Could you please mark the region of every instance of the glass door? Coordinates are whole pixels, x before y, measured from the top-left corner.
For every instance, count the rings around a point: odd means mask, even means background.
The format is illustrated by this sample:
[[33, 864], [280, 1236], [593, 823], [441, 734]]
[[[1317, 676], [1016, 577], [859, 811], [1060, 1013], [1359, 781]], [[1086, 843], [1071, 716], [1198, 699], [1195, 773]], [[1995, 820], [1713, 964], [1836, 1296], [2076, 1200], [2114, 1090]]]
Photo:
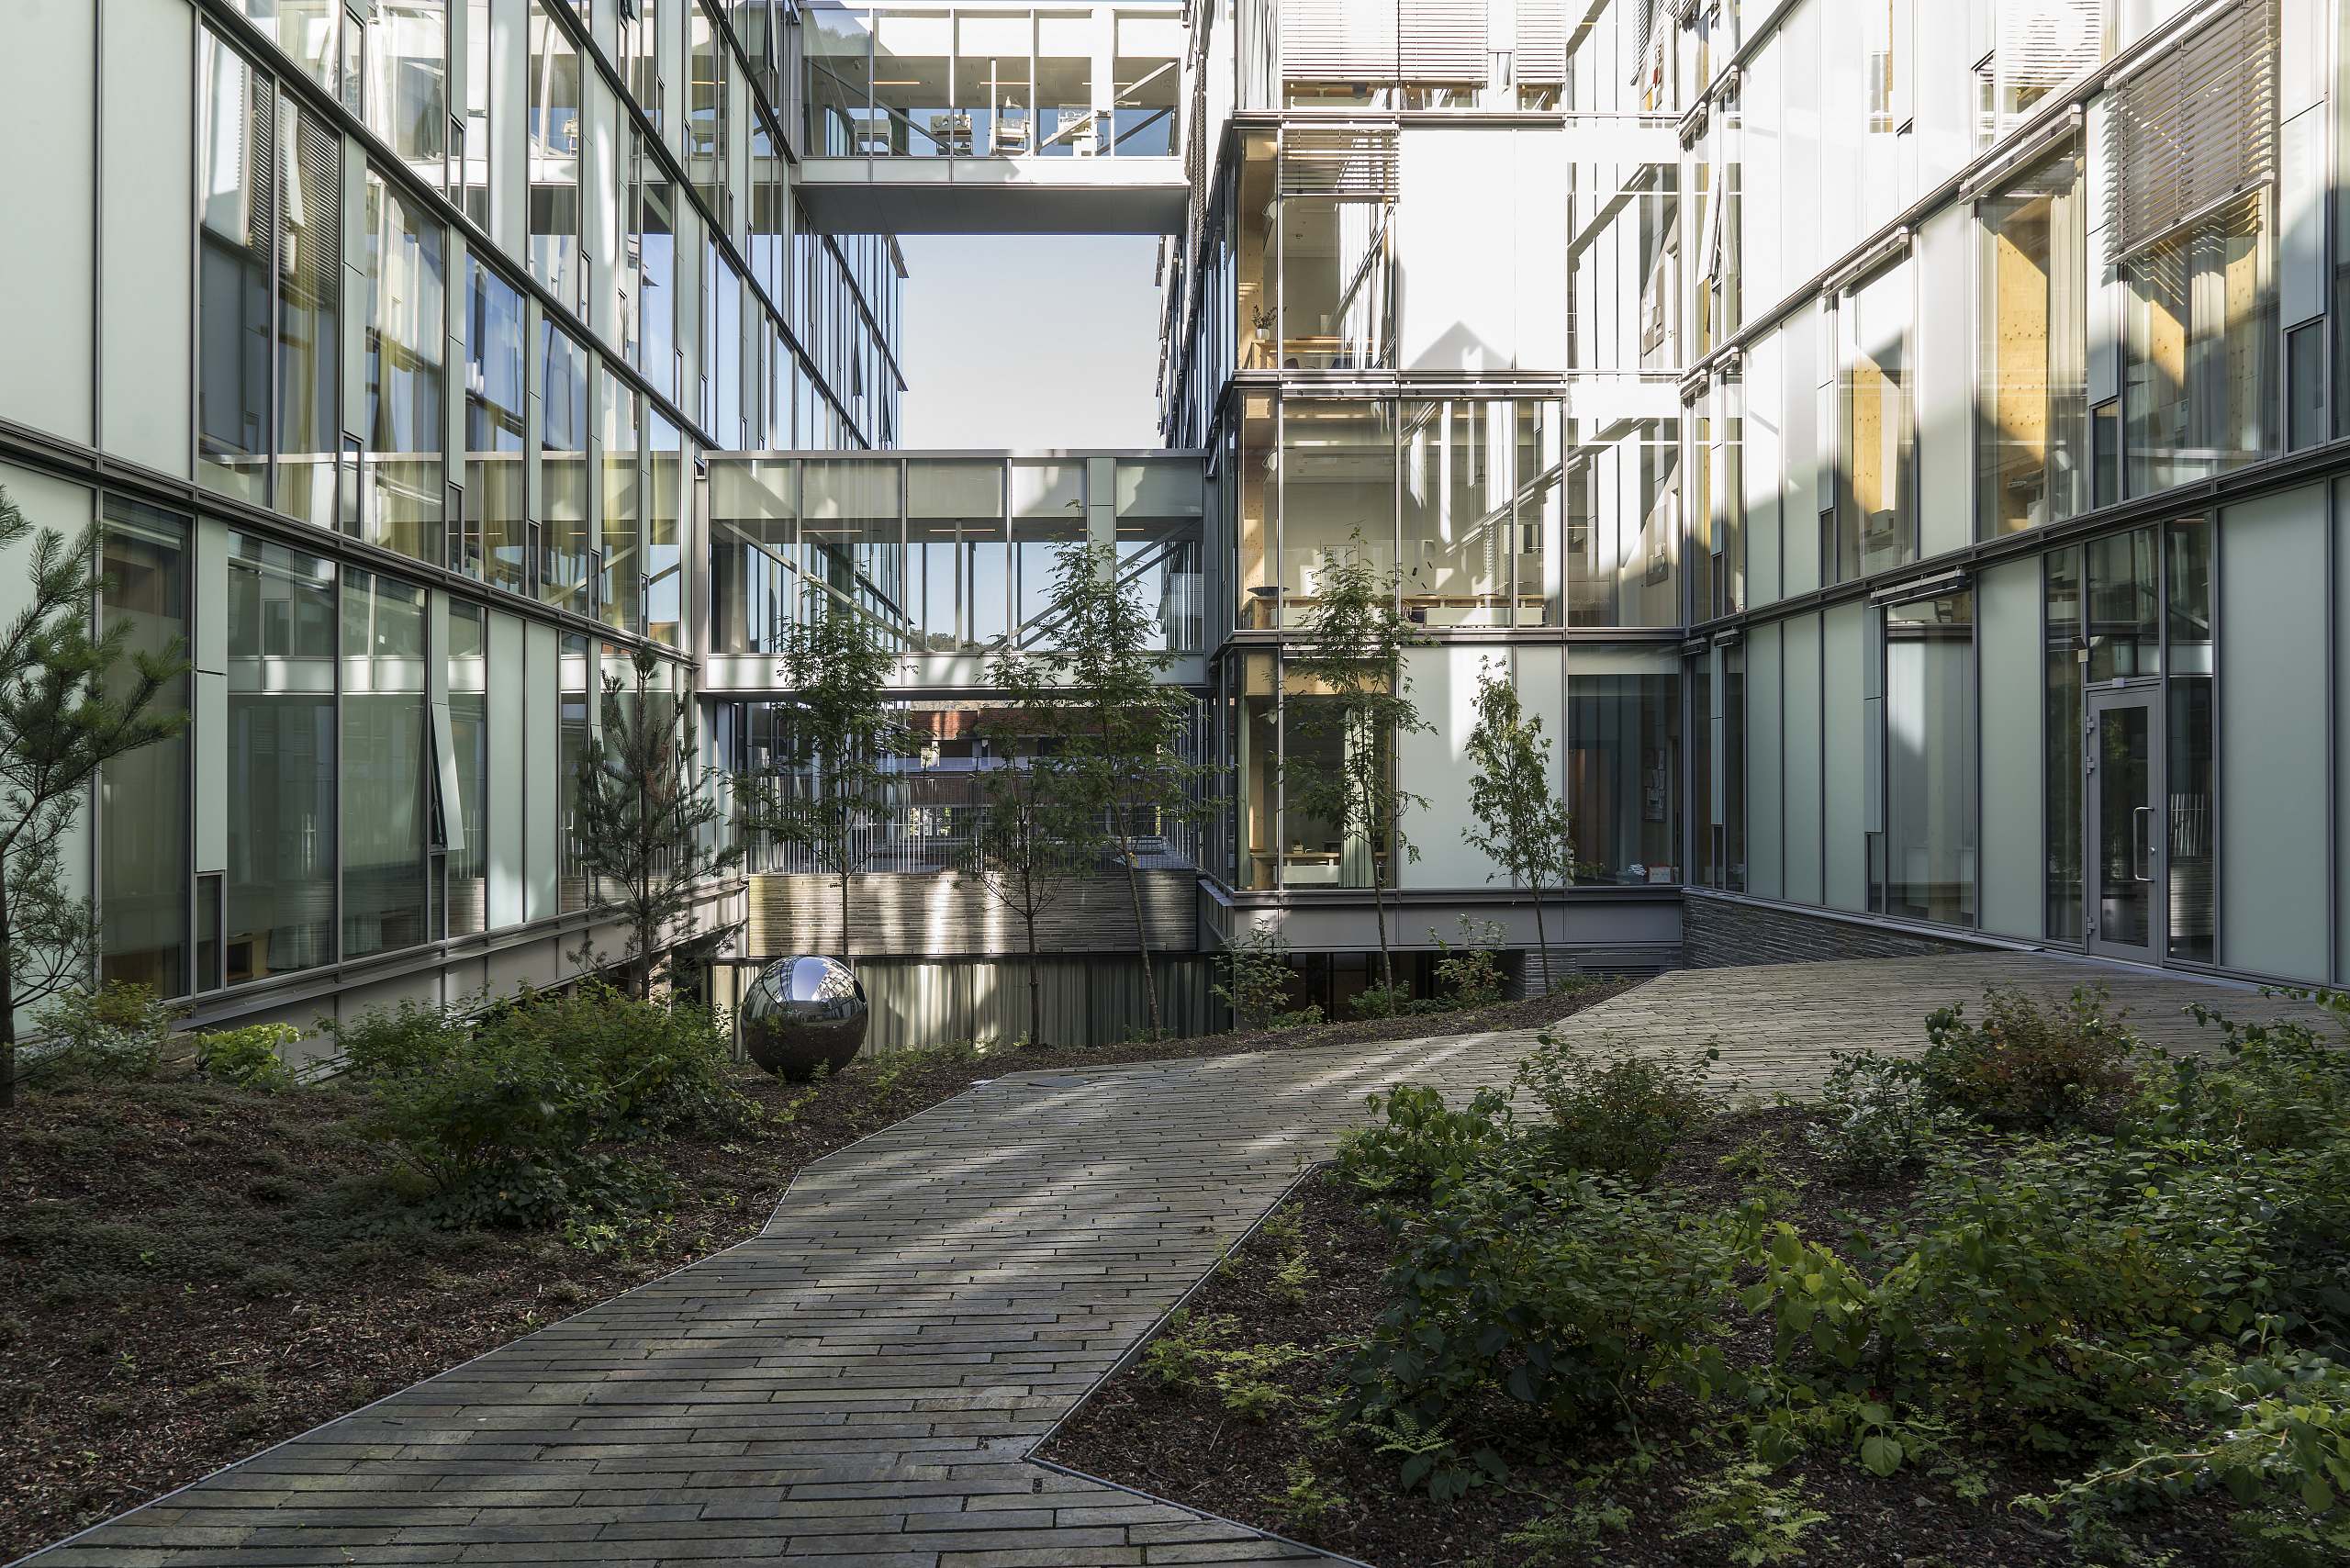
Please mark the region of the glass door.
[[2092, 855], [2087, 886], [2087, 936], [2092, 953], [2157, 963], [2164, 945], [2163, 903], [2156, 891], [2165, 885], [2164, 867], [2167, 847], [2158, 808], [2162, 797], [2162, 705], [2158, 688], [2090, 692], [2084, 754], [2087, 777], [2087, 841]]

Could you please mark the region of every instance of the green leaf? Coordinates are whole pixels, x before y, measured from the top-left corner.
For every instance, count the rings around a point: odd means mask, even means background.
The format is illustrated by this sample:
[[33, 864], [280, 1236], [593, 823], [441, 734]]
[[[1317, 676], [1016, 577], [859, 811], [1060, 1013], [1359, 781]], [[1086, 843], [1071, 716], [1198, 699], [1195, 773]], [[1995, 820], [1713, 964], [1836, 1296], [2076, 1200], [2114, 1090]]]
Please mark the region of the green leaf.
[[1905, 1456], [1902, 1445], [1896, 1439], [1882, 1433], [1872, 1433], [1861, 1439], [1860, 1451], [1863, 1466], [1879, 1476], [1890, 1476], [1900, 1467]]

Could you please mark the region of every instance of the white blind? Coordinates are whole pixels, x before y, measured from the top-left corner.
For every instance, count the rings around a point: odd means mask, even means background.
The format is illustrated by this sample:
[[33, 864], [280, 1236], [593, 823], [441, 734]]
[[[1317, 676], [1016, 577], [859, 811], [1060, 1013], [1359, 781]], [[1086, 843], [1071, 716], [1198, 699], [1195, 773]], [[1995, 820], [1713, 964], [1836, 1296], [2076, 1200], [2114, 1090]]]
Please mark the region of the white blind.
[[2108, 152], [2119, 253], [2131, 252], [2161, 237], [2176, 226], [2268, 179], [2275, 164], [2277, 34], [2273, 0], [2241, 0], [2123, 85], [2109, 118]]
[[1523, 84], [1562, 84], [1565, 79], [1565, 35], [1561, 0], [1517, 0], [1515, 78]]
[[1483, 83], [1488, 72], [1487, 17], [1485, 0], [1399, 0], [1399, 73], [1404, 82]]
[[1283, 129], [1278, 167], [1278, 190], [1281, 196], [1393, 197], [1397, 195], [1399, 158], [1396, 132], [1384, 127], [1309, 126], [1292, 124]]
[[1396, 77], [1396, 16], [1393, 0], [1281, 0], [1280, 12], [1281, 73], [1288, 79], [1360, 81], [1391, 81]]
[[2102, 0], [1999, 0], [1996, 68], [2009, 88], [2009, 103], [2019, 91], [2052, 90], [2065, 85], [2097, 64], [2102, 54], [2103, 17]]

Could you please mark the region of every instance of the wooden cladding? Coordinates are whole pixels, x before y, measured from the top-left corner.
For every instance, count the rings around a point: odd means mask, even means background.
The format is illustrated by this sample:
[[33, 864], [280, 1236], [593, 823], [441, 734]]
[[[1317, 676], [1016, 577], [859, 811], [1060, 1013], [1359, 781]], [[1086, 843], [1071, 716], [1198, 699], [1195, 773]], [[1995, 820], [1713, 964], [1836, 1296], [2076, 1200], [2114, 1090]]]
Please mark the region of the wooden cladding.
[[[844, 949], [839, 887], [833, 877], [805, 873], [764, 873], [751, 878], [746, 958], [763, 958], [799, 953], [930, 957], [1025, 954], [1025, 935], [1020, 921], [973, 880], [949, 874], [873, 873], [851, 878], [849, 943]], [[1039, 946], [1044, 952], [1067, 956], [1133, 953], [1137, 946], [1131, 894], [1123, 873], [1109, 869], [1073, 883], [1039, 921]], [[1151, 869], [1139, 872], [1145, 919], [1154, 950], [1188, 954], [1198, 949], [1196, 872]]]

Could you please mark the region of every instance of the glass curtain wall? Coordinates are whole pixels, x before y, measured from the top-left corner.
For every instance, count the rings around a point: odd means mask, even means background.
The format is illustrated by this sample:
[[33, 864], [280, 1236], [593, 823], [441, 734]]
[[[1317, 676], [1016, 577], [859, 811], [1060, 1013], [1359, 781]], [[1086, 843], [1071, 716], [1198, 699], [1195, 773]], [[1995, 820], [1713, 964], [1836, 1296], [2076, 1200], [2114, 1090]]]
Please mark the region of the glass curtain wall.
[[447, 824], [446, 892], [449, 936], [469, 935], [487, 929], [486, 812], [489, 776], [487, 612], [480, 607], [459, 600], [450, 604], [446, 672], [450, 747], [458, 792], [455, 803], [442, 801], [442, 810], [453, 813]]
[[2198, 519], [2172, 523], [2164, 532], [2165, 590], [2165, 638], [2167, 655], [2167, 723], [2165, 750], [2167, 798], [2168, 954], [2176, 961], [2215, 963], [2215, 758], [2214, 748], [2215, 653], [2210, 524]]
[[1362, 558], [1383, 577], [1394, 569], [1399, 453], [1393, 404], [1384, 400], [1285, 398], [1280, 401], [1280, 448], [1273, 512], [1284, 623], [1298, 627], [1311, 622], [1326, 564], [1331, 559]]
[[2080, 941], [2084, 935], [2083, 839], [2086, 826], [2083, 763], [2085, 711], [2085, 666], [2080, 655], [2088, 647], [2083, 583], [2083, 552], [2077, 545], [2051, 552], [2044, 557], [2045, 764], [2043, 802], [2047, 853], [2045, 934], [2053, 940]]
[[1567, 428], [1564, 451], [1565, 587], [1569, 624], [1594, 627], [1662, 627], [1680, 624], [1677, 554], [1683, 525], [1683, 454], [1677, 418], [1627, 418], [1577, 415]]
[[786, 631], [801, 613], [802, 586], [795, 518], [797, 466], [792, 461], [749, 459], [712, 463], [710, 487], [714, 650], [721, 653], [777, 653], [782, 649]]
[[558, 902], [563, 913], [585, 909], [588, 900], [578, 822], [578, 777], [591, 746], [594, 678], [589, 643], [584, 635], [566, 633], [561, 637], [560, 669], [559, 745], [561, 774], [562, 834]]
[[373, 0], [364, 37], [365, 118], [370, 129], [388, 143], [416, 178], [438, 189], [443, 182], [451, 114], [447, 86], [450, 17], [446, 0]]
[[691, 474], [679, 429], [657, 412], [648, 410], [646, 418], [648, 502], [645, 518], [645, 625], [647, 636], [673, 647], [681, 646], [685, 633], [681, 520]]
[[1068, 553], [1087, 541], [1083, 463], [1024, 461], [1013, 464], [1010, 476], [1012, 557], [1014, 641], [1023, 647], [1049, 646], [1054, 630], [1050, 622], [1058, 574]]
[[1005, 646], [1010, 585], [1009, 556], [1005, 518], [1005, 468], [997, 462], [916, 462], [907, 465], [907, 604], [913, 620], [916, 649], [930, 652], [991, 652]]
[[1977, 411], [1977, 536], [1995, 537], [2068, 518], [2088, 506], [2085, 159], [2073, 148], [1978, 203], [1980, 307]]
[[[466, 342], [464, 513], [463, 560], [452, 564], [499, 588], [517, 593], [530, 592], [524, 430], [526, 379], [525, 315], [521, 293], [477, 258], [469, 258], [464, 308]], [[563, 389], [548, 386], [549, 393], [559, 398]]]
[[493, 137], [492, 0], [464, 0], [465, 98], [459, 147], [457, 199], [470, 220], [489, 230], [503, 212], [502, 198], [493, 188], [496, 146]]
[[[98, 781], [103, 980], [148, 985], [159, 997], [176, 997], [192, 990], [186, 962], [190, 858], [190, 739], [185, 732], [108, 761]], [[105, 501], [101, 624], [128, 626], [126, 655], [184, 655], [189, 629], [189, 528], [185, 519], [112, 495]], [[152, 712], [185, 711], [189, 705], [189, 678], [183, 673], [156, 694]], [[136, 678], [128, 659], [108, 675], [110, 687]]]
[[341, 747], [336, 774], [342, 791], [342, 958], [349, 959], [413, 946], [432, 936], [426, 871], [428, 818], [425, 597], [423, 589], [373, 574], [347, 570], [342, 582]]
[[363, 497], [364, 537], [413, 559], [446, 565], [442, 538], [443, 358], [447, 338], [442, 230], [415, 204], [370, 170], [367, 179], [365, 219], [368, 300], [364, 371], [368, 431]]
[[1975, 669], [1972, 595], [1962, 592], [1886, 608], [1884, 613], [1884, 833], [1876, 836], [1876, 868], [1882, 913], [1911, 919], [1963, 925], [1975, 924], [1976, 830]]
[[206, 487], [247, 500], [267, 502], [274, 359], [271, 350], [271, 324], [278, 206], [274, 87], [209, 29], [199, 29], [198, 71], [201, 93], [197, 129], [198, 216], [197, 472]]
[[334, 959], [336, 902], [336, 745], [337, 616], [334, 563], [234, 532], [228, 539], [228, 756], [225, 965], [229, 984], [313, 968]]

